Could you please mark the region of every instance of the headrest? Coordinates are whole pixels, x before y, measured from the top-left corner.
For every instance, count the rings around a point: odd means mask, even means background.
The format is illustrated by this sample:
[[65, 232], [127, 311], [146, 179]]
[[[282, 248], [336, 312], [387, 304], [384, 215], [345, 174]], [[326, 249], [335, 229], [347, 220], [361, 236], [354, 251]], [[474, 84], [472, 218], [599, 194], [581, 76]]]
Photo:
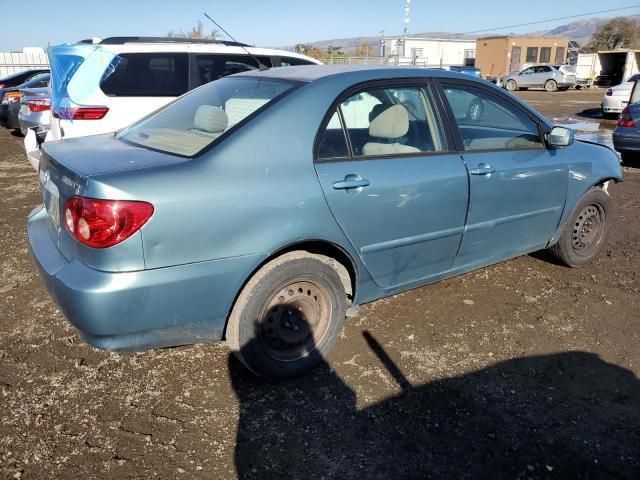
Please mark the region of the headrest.
[[372, 137], [388, 139], [394, 139], [402, 137], [408, 132], [409, 126], [409, 118], [408, 113], [405, 107], [399, 104], [388, 108], [371, 121], [369, 128], [369, 133]]
[[207, 105], [201, 105], [197, 110], [194, 119], [194, 128], [203, 131], [213, 133], [219, 133], [224, 132], [228, 124], [228, 118], [226, 112], [221, 108], [217, 106]]
[[369, 122], [370, 122], [386, 109], [388, 108], [388, 106], [383, 104], [376, 104], [373, 108], [369, 114]]

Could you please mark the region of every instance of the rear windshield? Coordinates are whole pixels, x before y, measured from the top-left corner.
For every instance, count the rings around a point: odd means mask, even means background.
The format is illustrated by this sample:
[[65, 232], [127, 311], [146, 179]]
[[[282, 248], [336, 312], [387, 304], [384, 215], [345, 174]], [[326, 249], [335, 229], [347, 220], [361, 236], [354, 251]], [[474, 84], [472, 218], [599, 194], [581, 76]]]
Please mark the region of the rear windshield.
[[296, 85], [296, 83], [277, 79], [269, 79], [253, 77], [228, 77], [207, 84], [181, 97], [161, 110], [139, 121], [120, 133], [118, 138], [134, 144], [172, 154], [190, 157], [194, 156], [243, 121], [278, 98]]

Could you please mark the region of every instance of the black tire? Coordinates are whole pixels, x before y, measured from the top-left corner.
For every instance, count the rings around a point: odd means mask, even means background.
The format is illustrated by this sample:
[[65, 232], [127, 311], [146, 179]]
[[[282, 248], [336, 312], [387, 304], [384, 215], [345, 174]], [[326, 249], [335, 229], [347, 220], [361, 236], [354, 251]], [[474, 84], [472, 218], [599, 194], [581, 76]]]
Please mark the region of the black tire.
[[609, 195], [601, 188], [592, 188], [582, 198], [576, 206], [559, 239], [549, 250], [554, 256], [570, 267], [580, 267], [590, 262], [601, 253], [606, 240], [612, 208]]
[[620, 152], [621, 159], [624, 166], [629, 166], [636, 167], [640, 166], [640, 153], [632, 152]]
[[515, 91], [518, 89], [517, 84], [514, 80], [508, 80], [505, 84], [505, 88], [509, 91]]
[[306, 252], [298, 251], [285, 254], [262, 267], [249, 281], [240, 294], [229, 318], [226, 334], [227, 342], [240, 361], [256, 375], [279, 379], [294, 377], [305, 373], [321, 362], [326, 353], [332, 348], [345, 320], [347, 304], [344, 275], [348, 275], [342, 265], [330, 258]]
[[551, 80], [547, 80], [544, 85], [545, 90], [549, 92], [553, 92], [557, 91], [558, 88], [557, 83], [555, 80], [549, 79]]

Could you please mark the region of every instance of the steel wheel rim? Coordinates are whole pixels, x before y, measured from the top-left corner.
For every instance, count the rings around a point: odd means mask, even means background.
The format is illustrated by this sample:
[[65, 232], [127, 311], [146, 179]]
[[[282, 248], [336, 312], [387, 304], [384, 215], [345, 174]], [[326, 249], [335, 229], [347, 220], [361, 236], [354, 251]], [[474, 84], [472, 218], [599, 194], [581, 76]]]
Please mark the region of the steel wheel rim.
[[261, 309], [259, 320], [260, 335], [265, 352], [274, 359], [281, 361], [294, 361], [309, 356], [325, 339], [329, 329], [332, 307], [328, 289], [318, 281], [305, 278], [288, 281], [276, 288]]
[[581, 211], [573, 225], [572, 238], [572, 247], [575, 253], [581, 256], [590, 256], [599, 245], [603, 237], [605, 221], [605, 215], [604, 211], [600, 205], [592, 204], [587, 206]]

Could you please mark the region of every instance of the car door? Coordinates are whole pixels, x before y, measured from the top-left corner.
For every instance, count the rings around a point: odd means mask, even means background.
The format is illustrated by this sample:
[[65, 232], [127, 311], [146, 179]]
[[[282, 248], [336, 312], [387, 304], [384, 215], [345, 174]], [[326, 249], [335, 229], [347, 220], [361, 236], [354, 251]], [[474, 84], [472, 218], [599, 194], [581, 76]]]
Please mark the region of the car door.
[[414, 80], [408, 83], [373, 84], [347, 92], [337, 100], [318, 136], [315, 167], [331, 212], [374, 279], [381, 287], [390, 288], [427, 279], [451, 268], [461, 241], [468, 201], [468, 183], [466, 170], [461, 157], [450, 148], [451, 138], [447, 139], [426, 81], [418, 83]]
[[517, 82], [519, 87], [529, 88], [535, 86], [535, 67], [529, 67], [521, 72], [518, 77]]
[[455, 267], [490, 263], [494, 260], [545, 247], [557, 228], [565, 203], [568, 184], [568, 167], [556, 160], [555, 151], [547, 149], [537, 120], [533, 114], [496, 89], [462, 81], [445, 80], [440, 83], [445, 100], [464, 92], [475, 97], [476, 101], [482, 102], [482, 115], [474, 119], [468, 118], [467, 111], [456, 107], [456, 103], [448, 102], [450, 116], [454, 119], [458, 144], [469, 172], [470, 192], [469, 208], [464, 234]]

